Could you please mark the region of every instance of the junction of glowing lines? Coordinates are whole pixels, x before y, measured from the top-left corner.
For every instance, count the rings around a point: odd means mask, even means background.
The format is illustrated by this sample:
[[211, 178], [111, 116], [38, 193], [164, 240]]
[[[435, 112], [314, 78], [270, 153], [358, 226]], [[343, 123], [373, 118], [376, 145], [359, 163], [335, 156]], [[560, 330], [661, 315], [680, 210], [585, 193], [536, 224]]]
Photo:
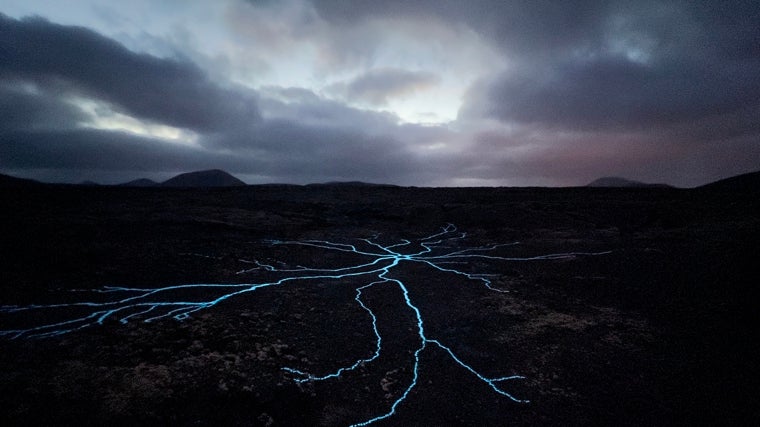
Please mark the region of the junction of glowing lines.
[[[450, 223], [437, 233], [412, 241], [405, 239], [390, 245], [383, 245], [377, 242], [378, 236], [359, 239], [363, 248], [350, 244], [319, 240], [302, 240], [290, 241], [272, 240], [265, 242], [271, 246], [288, 245], [306, 246], [328, 251], [347, 252], [371, 259], [366, 263], [330, 269], [299, 266], [295, 268], [279, 268], [256, 261], [239, 260], [255, 266], [237, 272], [238, 275], [250, 274], [260, 270], [283, 275], [280, 279], [261, 283], [231, 284], [188, 284], [153, 288], [107, 287], [85, 291], [100, 294], [106, 300], [53, 304], [0, 307], [0, 315], [17, 317], [34, 310], [75, 309], [85, 314], [57, 322], [12, 329], [0, 329], [0, 336], [11, 338], [41, 338], [58, 336], [114, 320], [124, 324], [133, 319], [149, 323], [169, 316], [181, 321], [198, 311], [208, 309], [230, 298], [267, 287], [284, 285], [290, 282], [336, 279], [369, 276], [374, 280], [356, 288], [355, 301], [370, 315], [375, 342], [374, 351], [367, 357], [328, 373], [315, 374], [290, 367], [282, 367], [297, 382], [325, 381], [339, 377], [345, 373], [366, 365], [379, 357], [383, 350], [383, 339], [378, 329], [376, 315], [362, 300], [363, 291], [381, 284], [395, 285], [401, 290], [404, 304], [413, 312], [419, 344], [415, 350], [411, 381], [391, 405], [386, 412], [353, 425], [364, 426], [392, 416], [418, 383], [421, 353], [430, 345], [438, 347], [445, 351], [451, 359], [499, 394], [515, 402], [526, 403], [502, 388], [505, 381], [524, 378], [519, 375], [487, 377], [457, 356], [449, 346], [427, 335], [423, 315], [410, 297], [409, 290], [404, 282], [389, 275], [402, 262], [422, 263], [445, 273], [449, 273], [476, 282], [495, 292], [509, 291], [492, 286], [492, 274], [467, 272], [453, 267], [458, 264], [467, 264], [469, 260], [511, 261], [518, 262], [564, 259], [585, 256], [603, 255], [610, 252], [577, 252], [557, 253], [527, 257], [510, 257], [493, 254], [497, 249], [520, 244], [516, 242], [457, 248], [467, 236]], [[209, 293], [221, 292], [219, 296], [203, 301], [176, 300], [167, 297], [189, 290], [205, 290]]]

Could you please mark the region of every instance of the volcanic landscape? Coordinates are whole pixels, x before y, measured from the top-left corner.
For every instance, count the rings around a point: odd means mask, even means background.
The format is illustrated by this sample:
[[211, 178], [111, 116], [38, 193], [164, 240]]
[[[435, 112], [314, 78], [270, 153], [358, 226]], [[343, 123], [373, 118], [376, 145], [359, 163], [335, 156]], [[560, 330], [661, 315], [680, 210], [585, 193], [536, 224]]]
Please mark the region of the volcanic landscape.
[[0, 420], [3, 425], [229, 425], [252, 426], [352, 425], [403, 426], [740, 424], [758, 419], [757, 378], [758, 345], [751, 332], [757, 316], [752, 292], [760, 280], [757, 258], [760, 222], [757, 173], [698, 188], [421, 188], [350, 184], [241, 186], [217, 188], [83, 186], [42, 184], [3, 177], [0, 193]]

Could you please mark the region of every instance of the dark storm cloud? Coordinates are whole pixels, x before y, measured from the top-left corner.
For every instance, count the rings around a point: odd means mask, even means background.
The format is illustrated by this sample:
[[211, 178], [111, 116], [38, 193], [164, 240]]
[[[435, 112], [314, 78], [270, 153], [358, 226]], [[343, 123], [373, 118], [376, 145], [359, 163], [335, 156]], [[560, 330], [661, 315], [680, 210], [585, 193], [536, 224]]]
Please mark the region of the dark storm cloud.
[[[306, 126], [291, 122], [275, 120], [262, 125], [253, 133], [240, 134], [239, 149], [223, 151], [170, 143], [124, 132], [89, 129], [42, 131], [0, 132], [0, 167], [7, 170], [41, 169], [60, 170], [60, 179], [66, 180], [67, 171], [79, 171], [74, 176], [81, 176], [81, 171], [93, 171], [93, 177], [105, 171], [155, 172], [159, 171], [178, 172], [204, 169], [221, 168], [233, 173], [256, 175], [289, 182], [303, 183], [322, 180], [350, 180], [360, 176], [367, 180], [402, 183], [409, 179], [418, 166], [401, 144], [389, 137], [370, 137], [360, 133]], [[236, 136], [230, 133], [223, 136], [230, 145]]]
[[[419, 167], [405, 144], [393, 134], [398, 118], [390, 114], [358, 110], [298, 88], [269, 88], [270, 94], [287, 102], [263, 99], [269, 118], [262, 120], [258, 108], [258, 95], [249, 90], [234, 92], [214, 84], [194, 64], [172, 59], [162, 59], [132, 52], [116, 43], [87, 29], [57, 25], [41, 19], [14, 20], [1, 17], [0, 53], [0, 167], [9, 170], [57, 170], [61, 180], [93, 170], [93, 177], [104, 171], [123, 171], [148, 172], [222, 168], [234, 173], [253, 175], [291, 182], [361, 178], [382, 182], [406, 182]], [[93, 120], [107, 118], [111, 112], [83, 111], [72, 96], [108, 103], [108, 107], [135, 117], [194, 130], [198, 138], [196, 145], [188, 145], [122, 131], [87, 128]]]
[[543, 55], [546, 51], [561, 52], [570, 48], [599, 46], [610, 29], [610, 24], [629, 22], [635, 24], [636, 28], [657, 36], [661, 40], [679, 31], [678, 26], [685, 23], [684, 19], [693, 21], [699, 34], [706, 34], [726, 52], [738, 52], [741, 56], [758, 52], [758, 21], [760, 8], [755, 0], [730, 0], [718, 2], [681, 0], [663, 1], [658, 0], [628, 1], [604, 0], [472, 0], [468, 1], [454, 0], [388, 0], [381, 2], [370, 0], [311, 0], [321, 17], [337, 25], [356, 25], [367, 19], [380, 18], [414, 19], [419, 20], [438, 19], [446, 22], [463, 23], [495, 42], [501, 48], [526, 55]]
[[108, 102], [132, 116], [174, 126], [201, 131], [219, 130], [231, 125], [258, 119], [259, 114], [253, 93], [222, 88], [209, 80], [205, 73], [191, 62], [175, 59], [166, 59], [132, 52], [120, 44], [85, 28], [58, 25], [39, 18], [15, 20], [0, 14], [0, 78], [31, 81], [42, 87], [75, 94]]
[[157, 167], [168, 168], [185, 164], [192, 159], [177, 150], [165, 145], [157, 144], [149, 138], [139, 137], [127, 133], [86, 129], [73, 130], [6, 132], [0, 134], [0, 155], [2, 167], [10, 169], [37, 168], [57, 169], [112, 170], [153, 170]]
[[262, 110], [267, 112], [265, 120], [238, 134], [230, 132], [218, 136], [218, 140], [210, 141], [209, 145], [251, 150], [252, 155], [259, 159], [268, 159], [271, 171], [281, 176], [286, 175], [297, 178], [297, 182], [307, 182], [311, 179], [322, 180], [353, 180], [358, 179], [401, 184], [414, 182], [420, 184], [433, 182], [430, 176], [423, 176], [432, 166], [433, 161], [418, 149], [428, 143], [452, 138], [451, 132], [444, 128], [420, 126], [412, 124], [398, 125], [399, 118], [392, 114], [351, 108], [342, 103], [320, 97], [313, 92], [303, 89], [270, 87], [264, 92], [272, 97], [262, 96], [261, 104]]
[[385, 105], [390, 98], [403, 97], [417, 91], [427, 89], [439, 83], [440, 78], [431, 72], [411, 71], [400, 69], [385, 68], [371, 70], [346, 83], [333, 85], [332, 90], [344, 96], [349, 100], [366, 102], [375, 105]]
[[[474, 108], [479, 109], [476, 113], [494, 117], [510, 122], [539, 123], [552, 128], [560, 127], [573, 129], [604, 128], [619, 128], [623, 129], [665, 125], [696, 120], [711, 116], [729, 113], [757, 104], [760, 99], [760, 82], [754, 76], [760, 73], [760, 59], [734, 62], [720, 61], [707, 63], [686, 58], [678, 60], [663, 59], [654, 64], [640, 64], [618, 54], [590, 59], [573, 59], [546, 65], [544, 69], [519, 71], [500, 77], [483, 88], [484, 92], [476, 95]], [[462, 114], [472, 114], [471, 106], [467, 106]]]
[[273, 165], [277, 165], [277, 171], [295, 177], [300, 181], [305, 181], [312, 177], [321, 177], [328, 180], [352, 180], [359, 176], [364, 180], [395, 183], [407, 181], [416, 164], [410, 157], [404, 144], [387, 136], [369, 136], [361, 133], [336, 129], [323, 129], [298, 125], [292, 122], [271, 122], [260, 133], [269, 139], [269, 143], [276, 141], [282, 142], [287, 149], [274, 151]]
[[[721, 10], [675, 3], [659, 4], [651, 3], [639, 9], [629, 7], [609, 10], [607, 15], [601, 15], [604, 26], [595, 25], [588, 33], [595, 36], [575, 45], [549, 59], [527, 58], [512, 71], [503, 74], [490, 83], [475, 101], [475, 108], [486, 114], [509, 122], [540, 123], [546, 126], [575, 129], [604, 128], [628, 129], [691, 122], [715, 115], [729, 114], [760, 103], [760, 57], [755, 53], [760, 27], [748, 25], [747, 16], [752, 13], [724, 2]], [[756, 18], [760, 7], [756, 6], [754, 12]], [[607, 29], [597, 34], [599, 27]]]
[[322, 17], [338, 25], [352, 25], [363, 20], [375, 18], [418, 19], [439, 19], [447, 22], [462, 23], [492, 39], [502, 47], [515, 51], [536, 52], [536, 48], [546, 49], [550, 47], [560, 49], [564, 46], [594, 37], [593, 33], [597, 31], [600, 16], [605, 14], [610, 2], [602, 0], [574, 0], [562, 1], [540, 0], [422, 0], [418, 1], [390, 0], [381, 2], [370, 0], [356, 0], [349, 2], [338, 0], [311, 0]]
[[24, 88], [23, 82], [12, 82], [0, 81], [0, 130], [33, 130], [51, 128], [65, 128], [70, 127], [86, 119], [86, 115], [69, 104], [32, 88]]
[[[576, 19], [578, 13], [558, 14], [534, 14], [521, 2], [503, 2], [504, 7], [516, 6], [517, 15], [493, 14], [502, 24], [501, 28], [488, 25], [480, 32], [503, 50], [510, 63], [506, 71], [482, 80], [472, 87], [459, 114], [461, 121], [483, 118], [497, 119], [513, 129], [476, 137], [469, 153], [472, 157], [450, 167], [484, 179], [512, 178], [513, 182], [575, 183], [581, 184], [603, 175], [622, 175], [650, 181], [664, 181], [683, 186], [696, 185], [731, 174], [756, 170], [760, 160], [760, 128], [755, 118], [760, 112], [760, 10], [757, 2], [564, 2], [576, 6], [584, 19]], [[462, 10], [464, 17], [452, 18], [450, 12], [441, 14], [462, 22], [475, 19]], [[522, 34], [511, 34], [513, 28], [533, 27]], [[511, 28], [515, 15], [528, 20]]]
[[[38, 18], [16, 20], [0, 15], [0, 167], [4, 170], [57, 170], [64, 176], [82, 176], [71, 171], [133, 171], [158, 172], [219, 168], [263, 182], [306, 182], [340, 180], [360, 180], [418, 185], [579, 185], [607, 174], [687, 186], [758, 168], [760, 154], [760, 18], [758, 2], [493, 0], [344, 1], [296, 0], [290, 3], [268, 2], [267, 9], [229, 9], [235, 18], [237, 39], [218, 42], [232, 49], [215, 55], [193, 51], [191, 44], [168, 45], [186, 50], [187, 57], [159, 57], [131, 51], [115, 41], [85, 28], [59, 25]], [[434, 126], [403, 124], [395, 113], [358, 109], [350, 103], [379, 107], [423, 89], [440, 90], [463, 70], [475, 70], [461, 82], [473, 83], [455, 122]], [[294, 78], [275, 66], [283, 54], [289, 67], [319, 62], [318, 82], [303, 80], [304, 87], [239, 88], [228, 81], [230, 67], [217, 60], [233, 53], [242, 70], [252, 66], [247, 57], [270, 61], [284, 79], [252, 78], [262, 84], [292, 84]], [[183, 133], [190, 141], [162, 140], [168, 130], [154, 125], [168, 125], [193, 131]], [[392, 62], [407, 45], [415, 55], [407, 70]], [[424, 54], [438, 49], [446, 54], [445, 62]], [[472, 60], [482, 54], [495, 59], [492, 63]], [[116, 112], [138, 119], [130, 122]], [[301, 58], [305, 50], [316, 58]]]
[[[60, 170], [63, 180], [67, 171], [181, 171], [209, 168], [222, 168], [234, 173], [254, 175], [293, 182], [358, 178], [386, 182], [406, 182], [419, 167], [405, 144], [393, 134], [398, 118], [390, 114], [355, 109], [300, 88], [269, 88], [270, 95], [288, 102], [267, 98], [261, 100], [268, 111], [268, 119], [262, 119], [258, 109], [258, 95], [249, 90], [234, 92], [211, 83], [201, 70], [191, 63], [134, 53], [115, 42], [87, 29], [57, 25], [41, 19], [14, 20], [2, 17], [0, 48], [0, 108], [4, 114], [0, 119], [0, 166], [8, 170], [39, 169]], [[155, 123], [190, 128], [198, 133], [198, 145], [192, 146], [119, 131], [82, 128], [99, 113], [82, 111], [69, 95], [102, 101], [134, 117], [149, 119]], [[396, 73], [395, 90], [421, 84], [422, 75]]]
[[357, 109], [340, 102], [323, 98], [311, 91], [300, 88], [271, 88], [265, 88], [264, 93], [273, 97], [261, 99], [260, 104], [270, 118], [278, 118], [315, 126], [348, 128], [370, 133], [384, 132], [393, 129], [398, 119], [394, 114], [388, 113]]
[[288, 177], [295, 182], [309, 182], [313, 180], [350, 180], [359, 178], [383, 182], [406, 182], [408, 176], [420, 166], [410, 154], [408, 146], [389, 134], [373, 135], [358, 129], [346, 126], [337, 126], [332, 123], [301, 123], [293, 119], [270, 119], [257, 124], [251, 128], [239, 133], [230, 132], [220, 135], [215, 140], [207, 142], [210, 146], [233, 147], [239, 155], [257, 160], [260, 166], [249, 171], [274, 176]]
[[362, 0], [347, 2], [336, 0], [312, 0], [320, 15], [337, 25], [355, 25], [363, 20], [378, 17], [400, 19], [436, 19], [468, 25], [504, 52], [509, 62], [509, 71], [482, 83], [472, 91], [461, 116], [483, 114], [509, 122], [534, 123], [563, 128], [625, 128], [658, 125], [694, 120], [717, 114], [726, 114], [757, 104], [760, 97], [760, 30], [760, 5], [755, 1], [697, 2], [685, 1], [644, 1], [640, 2], [587, 0], [558, 2], [529, 0], [415, 1], [392, 0], [385, 2]]
[[[260, 120], [255, 93], [249, 90], [235, 91], [217, 86], [194, 64], [181, 60], [159, 58], [129, 51], [121, 45], [88, 29], [58, 25], [39, 18], [15, 20], [0, 15], [0, 167], [7, 170], [44, 169], [61, 171], [50, 176], [64, 180], [71, 176], [82, 176], [81, 171], [93, 171], [93, 177], [108, 171], [169, 171], [174, 172], [221, 167], [234, 171], [251, 170], [262, 166], [261, 162], [227, 152], [214, 151], [120, 131], [84, 128], [98, 118], [109, 117], [111, 109], [154, 123], [192, 129], [202, 136], [250, 126]], [[94, 112], [81, 109], [78, 99], [93, 100], [99, 103]]]

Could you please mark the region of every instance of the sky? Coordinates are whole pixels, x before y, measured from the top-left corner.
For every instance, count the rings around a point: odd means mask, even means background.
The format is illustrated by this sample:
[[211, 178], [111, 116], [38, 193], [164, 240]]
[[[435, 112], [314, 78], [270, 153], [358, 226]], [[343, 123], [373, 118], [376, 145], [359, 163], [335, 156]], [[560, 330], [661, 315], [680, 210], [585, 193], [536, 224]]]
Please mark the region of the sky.
[[223, 169], [251, 184], [356, 181], [421, 186], [576, 186], [607, 175], [688, 188], [760, 168], [760, 2], [750, 1], [424, 0], [131, 0], [123, 3], [88, 0], [1, 0], [0, 5], [0, 173], [52, 182], [96, 181], [107, 185], [144, 177], [160, 180], [192, 170]]

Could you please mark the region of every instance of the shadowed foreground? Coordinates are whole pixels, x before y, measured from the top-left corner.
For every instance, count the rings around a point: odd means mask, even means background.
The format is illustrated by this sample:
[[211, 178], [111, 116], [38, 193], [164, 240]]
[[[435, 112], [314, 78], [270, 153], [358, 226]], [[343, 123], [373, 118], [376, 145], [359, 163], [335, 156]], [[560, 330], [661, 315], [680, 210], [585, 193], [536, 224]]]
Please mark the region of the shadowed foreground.
[[[757, 400], [751, 387], [758, 347], [750, 338], [751, 313], [750, 286], [760, 278], [753, 255], [759, 235], [758, 202], [752, 192], [660, 189], [446, 189], [272, 186], [200, 190], [32, 186], [1, 189], [3, 234], [0, 330], [9, 331], [0, 342], [0, 401], [3, 424], [99, 424], [108, 422], [149, 424], [346, 425], [376, 420], [373, 425], [543, 425], [729, 423], [757, 416]], [[102, 308], [76, 305], [84, 301], [106, 304], [161, 289], [145, 300], [160, 306], [143, 305], [87, 318]], [[181, 288], [188, 284], [236, 285], [278, 283], [219, 300], [218, 287]], [[29, 330], [78, 318], [90, 319], [80, 328]], [[171, 308], [160, 304], [179, 300], [190, 304]], [[53, 304], [45, 310], [8, 309]]]

